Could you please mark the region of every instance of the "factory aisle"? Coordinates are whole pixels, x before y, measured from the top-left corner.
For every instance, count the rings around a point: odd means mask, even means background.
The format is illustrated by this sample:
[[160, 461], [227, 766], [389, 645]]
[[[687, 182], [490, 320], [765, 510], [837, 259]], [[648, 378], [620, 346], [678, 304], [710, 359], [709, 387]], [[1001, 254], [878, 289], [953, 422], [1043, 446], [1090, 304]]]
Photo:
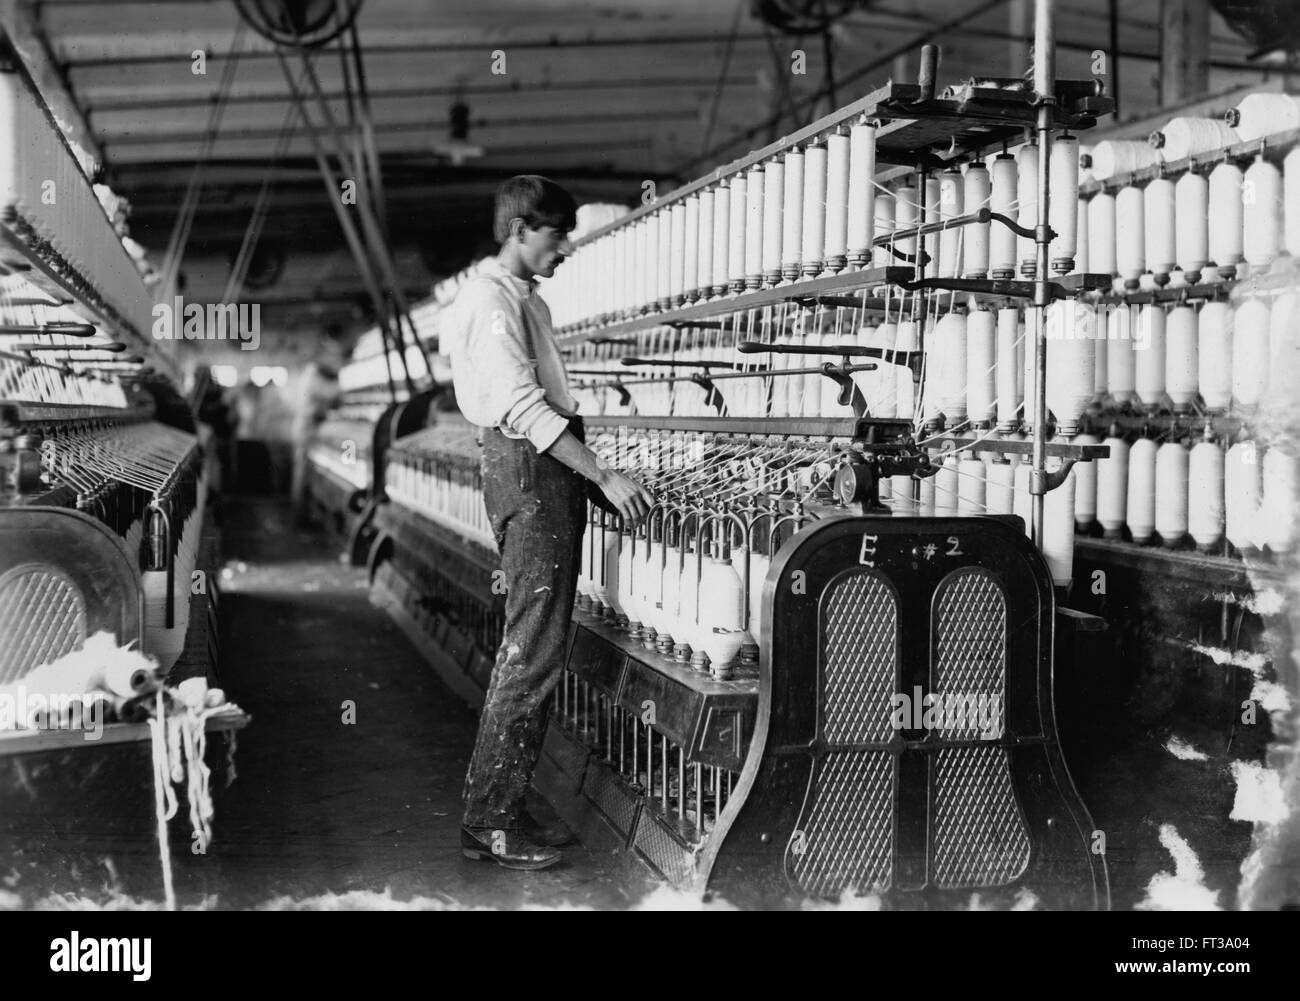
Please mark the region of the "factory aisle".
[[515, 907], [529, 903], [618, 908], [631, 900], [601, 859], [579, 846], [568, 847], [562, 864], [541, 873], [512, 872], [461, 857], [458, 840], [461, 786], [477, 723], [477, 714], [444, 687], [385, 614], [369, 603], [364, 570], [341, 565], [334, 546], [311, 534], [295, 531], [286, 504], [251, 498], [228, 507], [223, 528], [226, 563], [222, 572], [221, 677], [231, 695], [254, 719], [239, 736], [236, 783], [218, 798], [213, 856], [184, 865], [203, 893], [218, 895], [220, 907], [254, 907], [282, 895], [301, 900], [356, 891], [389, 892], [395, 901], [425, 898], [467, 906]]

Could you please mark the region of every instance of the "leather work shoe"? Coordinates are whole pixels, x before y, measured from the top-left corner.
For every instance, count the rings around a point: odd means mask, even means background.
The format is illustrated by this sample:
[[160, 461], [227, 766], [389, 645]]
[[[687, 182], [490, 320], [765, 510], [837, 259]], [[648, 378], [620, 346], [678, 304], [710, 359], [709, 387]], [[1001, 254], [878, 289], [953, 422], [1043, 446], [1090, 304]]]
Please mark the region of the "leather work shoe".
[[523, 831], [491, 829], [473, 830], [462, 827], [461, 832], [462, 854], [467, 858], [477, 860], [490, 860], [505, 868], [521, 870], [540, 870], [555, 864], [561, 860], [561, 854], [552, 848], [534, 843]]
[[574, 835], [563, 823], [557, 820], [554, 824], [545, 824], [535, 819], [531, 814], [525, 813], [521, 819], [521, 829], [524, 836], [539, 846], [560, 847], [571, 843], [575, 840]]

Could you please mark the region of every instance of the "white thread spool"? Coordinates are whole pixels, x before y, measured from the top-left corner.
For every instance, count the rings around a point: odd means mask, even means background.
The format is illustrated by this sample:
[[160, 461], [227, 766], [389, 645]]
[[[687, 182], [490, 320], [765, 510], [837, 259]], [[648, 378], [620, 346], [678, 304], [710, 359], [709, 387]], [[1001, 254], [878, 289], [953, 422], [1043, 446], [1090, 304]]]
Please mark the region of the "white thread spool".
[[805, 158], [803, 152], [796, 148], [787, 152], [784, 160], [783, 183], [784, 189], [783, 200], [784, 204], [781, 261], [782, 279], [788, 282], [796, 281], [801, 273], [802, 250], [803, 203], [805, 179]]
[[1270, 399], [1279, 401], [1292, 398], [1300, 377], [1300, 340], [1296, 336], [1296, 326], [1300, 319], [1300, 299], [1294, 292], [1285, 292], [1276, 297], [1271, 306], [1269, 330], [1270, 356], [1268, 386]]
[[657, 308], [659, 295], [658, 288], [659, 270], [662, 259], [659, 248], [659, 238], [661, 226], [661, 212], [655, 211], [642, 218], [646, 228], [645, 243], [645, 267], [643, 308], [648, 312]]
[[925, 389], [925, 416], [928, 421], [942, 412], [945, 426], [951, 430], [966, 419], [967, 337], [967, 318], [963, 312], [955, 310], [941, 317], [927, 340], [927, 385]]
[[[993, 212], [1018, 221], [1018, 189], [1017, 182], [1018, 172], [1015, 158], [1005, 152], [994, 159], [990, 172], [990, 207]], [[989, 260], [992, 278], [1011, 278], [1015, 277], [1017, 258], [1017, 235], [1002, 223], [993, 223], [989, 232], [990, 245]]]
[[1174, 117], [1161, 129], [1151, 134], [1149, 142], [1163, 161], [1174, 161], [1209, 152], [1233, 145], [1240, 141], [1235, 130], [1222, 119], [1187, 117]]
[[[881, 191], [874, 194], [874, 235], [873, 240], [888, 236], [892, 233], [895, 227], [895, 197], [892, 193]], [[883, 250], [879, 256], [879, 263], [884, 264], [889, 263], [892, 256], [887, 250]], [[875, 253], [873, 249], [873, 260], [875, 260]]]
[[1239, 167], [1229, 161], [1216, 165], [1209, 177], [1208, 236], [1209, 256], [1221, 278], [1233, 278], [1236, 267], [1243, 259], [1243, 219], [1242, 188], [1244, 177]]
[[[970, 223], [963, 230], [962, 276], [968, 278], [983, 278], [988, 275], [990, 260], [990, 223]], [[962, 200], [965, 213], [974, 213], [990, 206], [991, 180], [988, 168], [982, 162], [972, 162], [967, 167], [963, 180], [963, 191]]]
[[1149, 142], [1126, 140], [1103, 140], [1094, 146], [1090, 155], [1091, 159], [1090, 168], [1095, 179], [1099, 181], [1104, 181], [1123, 175], [1128, 175], [1139, 169], [1152, 166], [1159, 162], [1159, 155]]
[[1107, 378], [1109, 395], [1119, 404], [1125, 404], [1135, 397], [1136, 370], [1132, 339], [1133, 308], [1122, 304], [1113, 307], [1108, 316], [1107, 347]]
[[1133, 541], [1141, 545], [1151, 540], [1155, 530], [1155, 489], [1157, 445], [1151, 439], [1140, 438], [1129, 448], [1128, 489], [1126, 520]]
[[1145, 189], [1143, 198], [1144, 218], [1144, 238], [1145, 258], [1147, 267], [1155, 276], [1156, 285], [1166, 285], [1177, 258], [1175, 228], [1176, 197], [1174, 182], [1162, 177], [1151, 181]]
[[1175, 412], [1187, 412], [1192, 408], [1197, 394], [1199, 382], [1198, 351], [1198, 317], [1190, 306], [1182, 305], [1170, 310], [1166, 320], [1166, 353], [1165, 388], [1174, 406]]
[[672, 263], [673, 259], [672, 220], [671, 206], [660, 209], [654, 213], [658, 224], [658, 270], [656, 300], [660, 309], [670, 308], [672, 304]]
[[1188, 284], [1194, 284], [1200, 280], [1202, 270], [1209, 262], [1208, 222], [1209, 188], [1207, 179], [1202, 175], [1189, 170], [1179, 178], [1175, 185], [1176, 242], [1175, 255], [1177, 265], [1182, 269]]
[[694, 286], [696, 298], [702, 300], [709, 298], [712, 284], [714, 247], [714, 202], [716, 188], [706, 188], [699, 193], [698, 238], [696, 265], [696, 274]]
[[[875, 402], [875, 408], [872, 413], [882, 417], [900, 417], [898, 406], [898, 378], [900, 366], [888, 364], [881, 358], [877, 363], [878, 367], [876, 371], [862, 374], [874, 377], [870, 384], [874, 386], [872, 398]], [[897, 323], [882, 323], [868, 339], [860, 338], [860, 342], [868, 346], [873, 346], [892, 350], [896, 348], [898, 339]], [[910, 408], [906, 414], [910, 418], [911, 413]]]
[[1297, 486], [1297, 463], [1293, 455], [1278, 446], [1272, 446], [1264, 453], [1262, 465], [1262, 483], [1261, 516], [1264, 540], [1272, 553], [1277, 554], [1289, 553], [1295, 545], [1296, 528], [1295, 523], [1297, 509], [1300, 509], [1300, 490]]
[[1113, 194], [1099, 191], [1088, 203], [1088, 247], [1089, 269], [1092, 273], [1105, 274], [1115, 274], [1119, 271], [1116, 256], [1116, 200]]
[[1026, 357], [1032, 354], [1031, 344], [1028, 335], [1023, 313], [1019, 317], [1016, 339], [1017, 362], [1016, 369], [1017, 386], [1016, 391], [1018, 397], [1022, 403], [1027, 399], [1025, 378], [1026, 364]]
[[783, 163], [774, 159], [765, 164], [764, 179], [763, 234], [762, 255], [762, 282], [764, 287], [774, 287], [782, 279], [784, 222], [783, 209], [785, 191]]
[[961, 516], [980, 516], [986, 514], [986, 483], [985, 464], [981, 459], [968, 455], [957, 463], [957, 504], [956, 515]]
[[1049, 225], [1056, 234], [1050, 244], [1049, 253], [1051, 268], [1057, 274], [1066, 274], [1074, 269], [1077, 249], [1078, 211], [1079, 144], [1076, 137], [1062, 133], [1052, 141], [1049, 156], [1049, 178], [1051, 194], [1049, 201]]
[[849, 267], [860, 268], [866, 266], [869, 259], [874, 232], [875, 212], [875, 188], [874, 181], [876, 158], [875, 151], [876, 127], [860, 121], [850, 128], [848, 211], [846, 238]]
[[1189, 453], [1179, 442], [1166, 442], [1158, 448], [1156, 458], [1156, 490], [1155, 527], [1164, 548], [1176, 548], [1188, 531], [1188, 487]]
[[1262, 297], [1250, 296], [1240, 303], [1233, 314], [1231, 343], [1232, 347], [1232, 400], [1235, 405], [1252, 410], [1260, 404], [1269, 381], [1271, 312], [1267, 303]]
[[1139, 280], [1146, 268], [1144, 193], [1142, 189], [1130, 185], [1118, 191], [1115, 202], [1115, 222], [1116, 272], [1123, 281], [1126, 288], [1135, 290], [1139, 285]]
[[[934, 226], [940, 222], [940, 187], [938, 178], [931, 178], [926, 181], [924, 224]], [[926, 274], [932, 275], [936, 273], [939, 261], [940, 234], [937, 230], [926, 235], [923, 240], [923, 248], [929, 259], [926, 265]]]
[[[936, 482], [939, 474], [938, 472], [934, 475], [918, 480], [918, 497], [917, 514], [921, 517], [932, 517], [936, 516], [937, 488]], [[930, 453], [933, 462], [935, 453]], [[940, 468], [939, 472], [942, 472], [941, 464], [936, 463]]]
[[747, 291], [761, 288], [763, 275], [764, 219], [764, 180], [765, 168], [763, 164], [755, 164], [746, 174], [745, 264], [744, 269], [744, 283]]
[[1108, 458], [1097, 460], [1097, 493], [1096, 516], [1103, 529], [1105, 537], [1109, 539], [1120, 539], [1127, 516], [1129, 446], [1123, 439], [1112, 434], [1102, 442], [1109, 448]]
[[1191, 449], [1188, 472], [1188, 532], [1201, 551], [1209, 552], [1217, 548], [1224, 534], [1225, 498], [1225, 472], [1224, 453], [1213, 440], [1201, 440]]
[[1259, 517], [1262, 492], [1262, 479], [1257, 446], [1253, 440], [1236, 441], [1228, 450], [1224, 465], [1225, 533], [1230, 543], [1240, 551], [1248, 553], [1256, 549], [1256, 524]]
[[1035, 426], [1037, 415], [1035, 411], [1035, 405], [1037, 387], [1037, 373], [1034, 361], [1034, 345], [1037, 334], [1037, 317], [1035, 311], [1027, 311], [1024, 317], [1026, 322], [1023, 333], [1020, 370], [1022, 374], [1023, 403], [1022, 414], [1022, 422], [1026, 431], [1032, 431]]
[[713, 297], [720, 297], [727, 292], [729, 281], [729, 254], [731, 238], [731, 229], [730, 214], [732, 199], [731, 182], [723, 180], [715, 190], [713, 228], [713, 255], [711, 279]]
[[964, 213], [964, 181], [959, 170], [951, 168], [941, 174], [939, 180], [939, 210], [940, 220], [946, 227], [941, 231], [939, 244], [938, 277], [947, 278], [957, 277], [961, 273], [962, 263], [961, 259], [962, 227], [951, 227], [950, 222]]
[[1258, 273], [1267, 272], [1282, 247], [1282, 176], [1276, 166], [1259, 156], [1248, 168], [1243, 179], [1242, 196], [1243, 228], [1243, 258]]
[[[1075, 525], [1080, 531], [1085, 531], [1096, 521], [1097, 505], [1097, 482], [1098, 460], [1094, 460], [1077, 462], [1074, 468], [1076, 483], [1075, 510]], [[1102, 443], [1097, 435], [1083, 433], [1076, 436], [1071, 443], [1077, 445], [1094, 445]]]
[[974, 427], [985, 428], [992, 426], [996, 416], [996, 390], [997, 320], [990, 310], [976, 309], [967, 316], [966, 331], [966, 407], [967, 417]]
[[[920, 214], [918, 190], [914, 185], [901, 185], [895, 191], [895, 229], [903, 231], [915, 228], [919, 224]], [[915, 236], [901, 237], [896, 242], [896, 250], [903, 255], [915, 255], [917, 243]]]
[[[1073, 581], [1073, 567], [1077, 480], [1075, 470], [1071, 469], [1061, 484], [1046, 494], [1044, 504], [1044, 532], [1041, 550], [1050, 570], [1054, 585], [1067, 588]], [[1049, 471], [1058, 471], [1061, 465], [1061, 459], [1049, 458], [1046, 465]]]
[[912, 476], [897, 475], [890, 477], [891, 483], [892, 516], [912, 516], [916, 514], [917, 504], [914, 494], [916, 480]]
[[[1018, 225], [1035, 230], [1038, 223], [1038, 187], [1039, 149], [1036, 143], [1028, 143], [1020, 148], [1017, 154], [1017, 187]], [[1035, 276], [1037, 265], [1037, 249], [1034, 241], [1031, 237], [1017, 236], [1017, 249], [1020, 275], [1031, 278]]]
[[698, 287], [698, 270], [700, 235], [700, 194], [692, 194], [685, 199], [684, 248], [684, 267], [683, 292], [684, 300], [691, 301], [697, 297]]
[[1022, 519], [1024, 536], [1032, 538], [1032, 512], [1033, 504], [1030, 492], [1030, 462], [1023, 461], [1014, 466], [1013, 483], [1013, 514]]
[[743, 173], [736, 173], [731, 177], [729, 207], [729, 246], [727, 258], [728, 289], [732, 292], [742, 291], [745, 285], [746, 251], [747, 200], [747, 176]]
[[986, 469], [985, 498], [986, 514], [1014, 514], [1014, 479], [1015, 469], [1002, 454], [995, 453]]
[[670, 277], [669, 294], [672, 305], [679, 305], [684, 301], [685, 249], [685, 226], [686, 208], [684, 200], [679, 199], [671, 205], [669, 210], [670, 232]]
[[825, 245], [828, 159], [826, 145], [815, 143], [805, 150], [801, 268], [803, 277], [816, 277], [822, 270]]
[[1240, 142], [1250, 142], [1266, 136], [1300, 127], [1300, 100], [1290, 95], [1275, 93], [1254, 93], [1248, 95], [1224, 116], [1227, 124], [1234, 129]]
[[1285, 249], [1295, 258], [1300, 258], [1300, 146], [1296, 146], [1289, 151], [1283, 161], [1284, 241]]
[[1098, 306], [1096, 325], [1096, 339], [1094, 343], [1094, 401], [1099, 402], [1104, 400], [1108, 391], [1108, 342], [1111, 307], [1103, 305]]
[[847, 262], [847, 221], [848, 209], [850, 141], [847, 135], [837, 132], [827, 138], [827, 171], [825, 201], [824, 248], [822, 256], [826, 272], [838, 272], [843, 270]]
[[957, 515], [959, 508], [959, 499], [960, 461], [955, 451], [949, 451], [945, 456], [937, 474], [933, 477], [935, 493], [934, 506], [934, 514], [938, 517], [951, 517]]
[[1166, 345], [1166, 315], [1159, 305], [1145, 304], [1139, 308], [1133, 342], [1134, 372], [1134, 392], [1139, 402], [1149, 410], [1158, 409], [1165, 391]]
[[1022, 401], [1018, 389], [1018, 359], [1017, 340], [1019, 336], [1019, 311], [1015, 308], [1005, 307], [997, 311], [996, 358], [997, 430], [1004, 434], [1014, 431], [1019, 424], [1016, 413]]
[[1075, 260], [1075, 266], [1071, 273], [1092, 273], [1089, 255], [1090, 248], [1089, 235], [1089, 215], [1087, 203], [1081, 198], [1076, 200], [1077, 240], [1077, 248]]
[[1198, 320], [1198, 379], [1200, 392], [1208, 409], [1225, 413], [1230, 406], [1232, 395], [1232, 318], [1230, 309], [1225, 302], [1207, 302], [1201, 309]]
[[1053, 302], [1047, 309], [1047, 375], [1046, 392], [1048, 409], [1056, 418], [1058, 434], [1067, 437], [1077, 434], [1079, 421], [1094, 395], [1095, 348], [1097, 316], [1094, 306], [1079, 300], [1068, 299]]
[[[896, 376], [897, 416], [905, 418], [910, 417], [915, 411], [915, 386], [911, 369], [903, 365], [895, 365]], [[904, 320], [897, 323], [897, 334], [895, 351], [916, 352], [920, 346], [916, 321]]]

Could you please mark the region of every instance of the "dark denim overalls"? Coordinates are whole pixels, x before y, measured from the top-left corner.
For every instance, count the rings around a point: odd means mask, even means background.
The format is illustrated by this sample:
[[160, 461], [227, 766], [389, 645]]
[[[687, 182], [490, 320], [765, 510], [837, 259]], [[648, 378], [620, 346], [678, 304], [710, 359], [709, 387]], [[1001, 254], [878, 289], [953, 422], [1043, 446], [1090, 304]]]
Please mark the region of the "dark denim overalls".
[[[508, 830], [519, 827], [525, 796], [542, 743], [551, 697], [559, 681], [574, 601], [586, 516], [587, 479], [552, 457], [538, 452], [531, 441], [510, 439], [494, 428], [481, 432], [481, 468], [485, 504], [500, 553], [507, 593], [504, 636], [495, 662], [466, 779], [464, 827]], [[584, 441], [582, 418], [572, 417], [568, 430]], [[536, 360], [525, 310], [523, 320], [529, 358]]]

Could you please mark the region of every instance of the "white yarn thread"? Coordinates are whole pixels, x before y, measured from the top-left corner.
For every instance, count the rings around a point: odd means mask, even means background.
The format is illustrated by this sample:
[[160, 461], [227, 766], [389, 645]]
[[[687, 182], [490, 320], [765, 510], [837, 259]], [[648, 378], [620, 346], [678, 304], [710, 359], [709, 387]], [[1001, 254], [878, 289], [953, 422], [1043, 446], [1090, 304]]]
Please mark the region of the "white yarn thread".
[[1233, 145], [1240, 141], [1236, 130], [1221, 119], [1216, 119], [1180, 116], [1172, 119], [1150, 137], [1150, 141], [1162, 161], [1174, 161], [1209, 152]]

